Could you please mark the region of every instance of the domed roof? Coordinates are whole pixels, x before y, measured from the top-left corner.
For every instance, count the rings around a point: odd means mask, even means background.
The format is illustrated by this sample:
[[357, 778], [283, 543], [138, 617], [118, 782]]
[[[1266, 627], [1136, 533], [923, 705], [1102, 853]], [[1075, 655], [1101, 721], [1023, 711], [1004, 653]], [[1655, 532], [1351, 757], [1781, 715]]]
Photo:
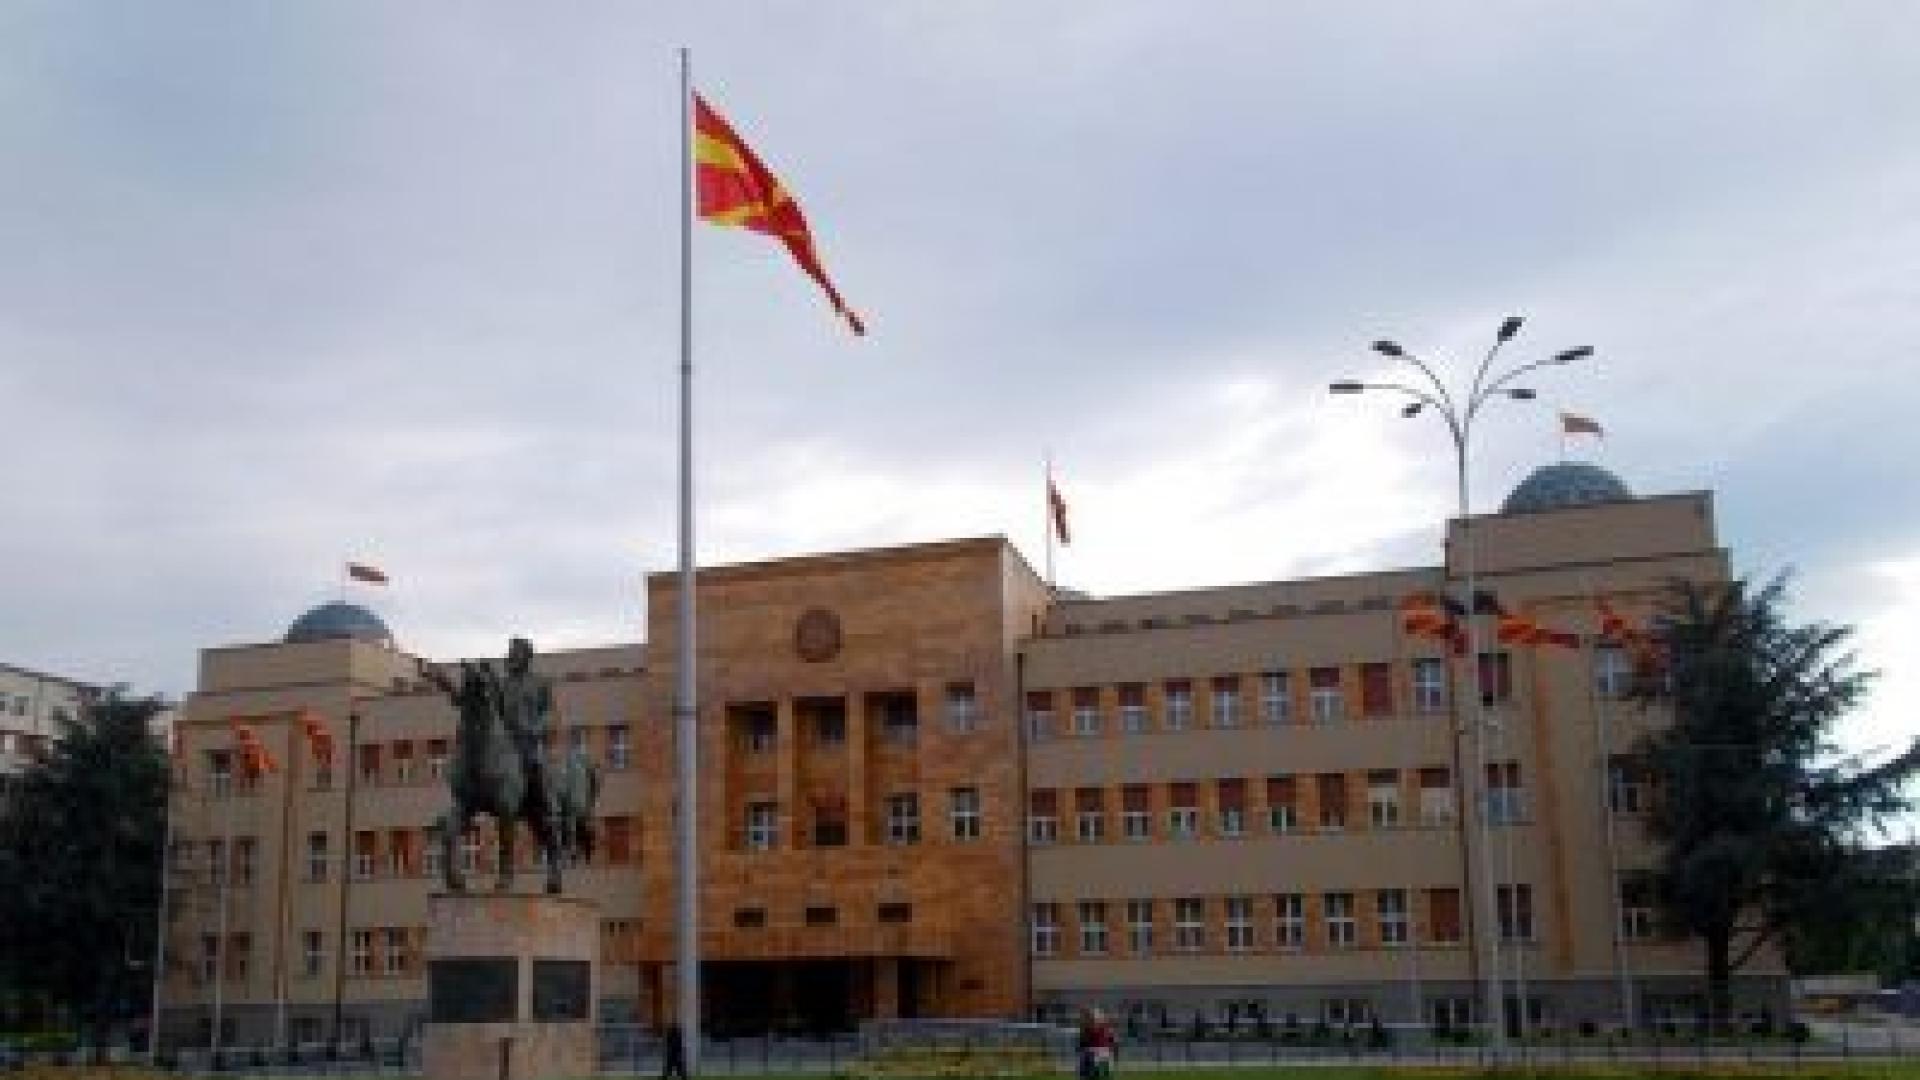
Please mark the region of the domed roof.
[[1632, 499], [1632, 494], [1625, 484], [1610, 471], [1590, 463], [1562, 462], [1538, 467], [1513, 490], [1502, 505], [1501, 513], [1529, 512]]
[[392, 635], [382, 620], [364, 607], [339, 601], [317, 605], [296, 619], [284, 636], [284, 643], [305, 643], [346, 638], [366, 641], [392, 648], [395, 644]]

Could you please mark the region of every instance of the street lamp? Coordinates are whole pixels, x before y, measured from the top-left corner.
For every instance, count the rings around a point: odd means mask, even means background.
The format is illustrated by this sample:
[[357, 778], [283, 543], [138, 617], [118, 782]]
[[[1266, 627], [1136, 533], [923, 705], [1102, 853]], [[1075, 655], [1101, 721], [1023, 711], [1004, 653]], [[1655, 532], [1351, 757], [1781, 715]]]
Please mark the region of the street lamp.
[[[1504, 318], [1464, 395], [1451, 393], [1430, 364], [1390, 340], [1375, 340], [1371, 350], [1385, 357], [1410, 363], [1424, 380], [1410, 383], [1342, 380], [1331, 383], [1328, 391], [1341, 396], [1380, 390], [1411, 399], [1400, 410], [1403, 418], [1413, 418], [1430, 409], [1445, 422], [1455, 450], [1457, 511], [1460, 527], [1459, 559], [1464, 593], [1461, 605], [1466, 620], [1471, 728], [1474, 734], [1476, 782], [1479, 786], [1477, 833], [1485, 919], [1476, 921], [1486, 935], [1484, 1003], [1493, 1049], [1503, 1053], [1506, 1044], [1505, 1013], [1499, 966], [1498, 900], [1493, 871], [1489, 791], [1486, 778], [1488, 729], [1485, 690], [1482, 684], [1474, 553], [1471, 537], [1469, 463], [1473, 422], [1489, 402], [1501, 398], [1524, 401], [1537, 398], [1532, 388], [1513, 385], [1517, 378], [1544, 367], [1565, 365], [1592, 356], [1592, 346], [1579, 346], [1490, 375], [1498, 350], [1517, 335], [1524, 322], [1520, 316]], [[1526, 1002], [1519, 1002], [1524, 1027]]]

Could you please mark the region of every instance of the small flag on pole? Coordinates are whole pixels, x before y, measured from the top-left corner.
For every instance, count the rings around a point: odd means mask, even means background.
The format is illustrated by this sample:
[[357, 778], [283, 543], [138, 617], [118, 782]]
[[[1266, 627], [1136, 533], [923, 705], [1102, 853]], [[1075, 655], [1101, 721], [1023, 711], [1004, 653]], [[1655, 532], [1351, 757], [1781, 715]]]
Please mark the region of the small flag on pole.
[[1047, 481], [1047, 493], [1051, 520], [1054, 533], [1059, 543], [1064, 546], [1070, 545], [1070, 536], [1067, 517], [1067, 507], [1063, 497], [1049, 474]]
[[1561, 411], [1560, 415], [1563, 435], [1571, 435], [1584, 434], [1604, 438], [1603, 428], [1598, 422], [1590, 418], [1576, 414]]
[[388, 584], [388, 576], [380, 569], [368, 564], [349, 562], [347, 566], [348, 577], [353, 580], [373, 584], [384, 585]]
[[695, 113], [693, 158], [696, 172], [699, 217], [717, 225], [742, 227], [774, 236], [781, 241], [801, 268], [820, 285], [837, 313], [844, 317], [855, 334], [864, 334], [864, 323], [845, 302], [828, 278], [816, 252], [807, 222], [798, 206], [767, 167], [713, 108], [697, 94], [693, 95]]

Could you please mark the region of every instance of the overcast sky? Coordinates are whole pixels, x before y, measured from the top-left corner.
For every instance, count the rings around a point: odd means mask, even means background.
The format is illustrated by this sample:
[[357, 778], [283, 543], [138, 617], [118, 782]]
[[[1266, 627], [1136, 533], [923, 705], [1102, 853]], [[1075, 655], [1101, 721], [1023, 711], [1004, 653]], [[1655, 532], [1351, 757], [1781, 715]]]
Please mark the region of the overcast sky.
[[694, 236], [702, 556], [730, 560], [1001, 532], [1041, 563], [1040, 460], [1051, 449], [1075, 522], [1061, 580], [1104, 594], [1433, 562], [1453, 492], [1444, 432], [1375, 401], [1327, 397], [1328, 379], [1385, 372], [1365, 346], [1379, 336], [1464, 362], [1509, 312], [1528, 316], [1514, 360], [1591, 343], [1595, 360], [1539, 380], [1542, 403], [1492, 412], [1476, 435], [1476, 508], [1489, 511], [1530, 468], [1559, 455], [1556, 408], [1599, 418], [1609, 437], [1583, 450], [1643, 494], [1709, 488], [1740, 571], [1799, 568], [1799, 615], [1859, 624], [1864, 661], [1888, 675], [1847, 736], [1863, 748], [1909, 737], [1920, 700], [1920, 491], [1913, 387], [1920, 365], [1920, 24], [1911, 4], [1885, 3], [946, 3], [125, 3], [18, 0], [0, 7], [0, 660], [170, 694], [191, 689], [199, 647], [274, 639], [307, 606], [339, 595], [346, 558], [384, 566], [393, 587], [362, 592], [410, 650], [436, 655], [496, 653], [511, 630], [549, 647], [639, 639], [642, 574], [673, 565], [679, 141], [674, 46], [693, 48], [697, 83], [798, 195], [837, 283], [871, 326], [855, 341], [777, 246], [749, 233], [703, 228]]

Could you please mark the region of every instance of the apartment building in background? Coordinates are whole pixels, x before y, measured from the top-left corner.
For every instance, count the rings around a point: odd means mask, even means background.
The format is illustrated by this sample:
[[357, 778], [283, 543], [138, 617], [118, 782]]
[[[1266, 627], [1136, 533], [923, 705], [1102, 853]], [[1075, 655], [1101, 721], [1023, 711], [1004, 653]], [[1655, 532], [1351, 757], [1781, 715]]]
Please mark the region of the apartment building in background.
[[73, 679], [0, 663], [0, 785], [25, 770], [29, 763], [45, 753], [59, 733], [63, 721], [78, 718], [86, 704], [102, 691], [98, 687]]
[[[1699, 946], [1665, 937], [1652, 914], [1637, 737], [1662, 716], [1625, 699], [1632, 659], [1598, 636], [1597, 598], [1642, 621], [1670, 578], [1727, 578], [1707, 493], [1636, 498], [1603, 469], [1564, 462], [1535, 471], [1498, 512], [1449, 524], [1446, 558], [1432, 566], [1098, 599], [1050, 589], [1003, 538], [963, 539], [700, 569], [702, 988], [715, 1030], [832, 1030], [879, 1018], [1058, 1016], [1097, 1003], [1136, 1025], [1474, 1022], [1486, 1012], [1477, 987], [1489, 959], [1498, 961], [1507, 1023], [1612, 1023], [1698, 1007]], [[205, 1042], [216, 995], [230, 1036], [242, 1042], [403, 1034], [423, 1017], [425, 910], [440, 870], [424, 827], [443, 809], [453, 710], [374, 614], [339, 603], [309, 611], [277, 642], [208, 649], [181, 716], [164, 1025], [170, 1042]], [[586, 749], [604, 769], [599, 848], [568, 886], [602, 904], [605, 1020], [657, 1025], [673, 1004], [672, 724], [676, 577], [647, 578], [648, 644], [542, 654], [535, 665], [557, 681], [557, 740]], [[1565, 645], [1502, 644], [1489, 614], [1476, 659], [1406, 630], [1400, 605], [1411, 594], [1459, 591], [1459, 552], [1471, 543], [1481, 592], [1505, 611], [1573, 635]], [[1777, 957], [1763, 957], [1737, 984], [1743, 1005], [1783, 1012], [1786, 982]], [[236, 772], [231, 723], [252, 726], [282, 765], [257, 781]], [[458, 846], [464, 863], [487, 866], [497, 843], [484, 826]], [[1463, 691], [1473, 662], [1488, 692], [1478, 708]], [[319, 726], [335, 745], [326, 761], [303, 732]], [[536, 888], [528, 843], [521, 887]]]

